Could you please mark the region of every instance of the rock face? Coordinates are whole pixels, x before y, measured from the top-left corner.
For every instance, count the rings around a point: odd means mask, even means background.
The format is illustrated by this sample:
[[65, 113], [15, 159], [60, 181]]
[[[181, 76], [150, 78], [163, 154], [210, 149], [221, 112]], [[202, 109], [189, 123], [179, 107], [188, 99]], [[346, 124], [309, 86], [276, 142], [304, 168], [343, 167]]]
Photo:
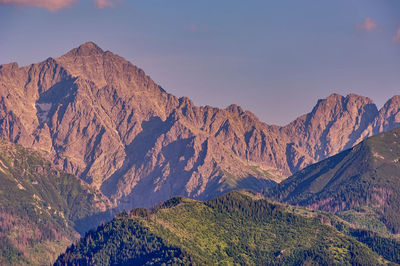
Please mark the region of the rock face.
[[19, 68], [15, 63], [0, 66], [0, 136], [9, 140], [40, 151], [57, 165], [102, 191], [117, 205], [123, 207], [148, 206], [176, 195], [181, 195], [199, 199], [205, 199], [235, 188], [263, 188], [310, 164], [350, 147], [365, 137], [395, 126], [399, 123], [399, 102], [395, 96], [379, 113], [370, 99], [352, 94], [345, 97], [334, 94], [324, 100], [320, 100], [311, 113], [300, 117], [286, 127], [270, 126], [261, 122], [251, 113], [233, 104], [225, 109], [195, 106], [189, 98], [178, 98], [168, 93], [150, 79], [143, 71], [124, 59], [89, 42], [58, 58], [50, 58], [40, 63]]
[[400, 96], [398, 95], [393, 97], [382, 107], [382, 108], [379, 113], [379, 114], [375, 119], [372, 125], [372, 130], [371, 132], [371, 127], [367, 128], [370, 130], [368, 132], [369, 136], [382, 132], [385, 132], [393, 129], [399, 126], [400, 126], [400, 115], [399, 111], [400, 101]]
[[[281, 130], [292, 140], [292, 146], [306, 154], [303, 158], [295, 155], [291, 165], [291, 172], [293, 173], [313, 162], [319, 161], [351, 147], [362, 140], [366, 136], [365, 132], [370, 125], [378, 115], [377, 108], [369, 98], [360, 96], [354, 94], [350, 94], [345, 97], [337, 94], [332, 94], [327, 99], [319, 100], [311, 113], [301, 116]], [[397, 112], [399, 112], [400, 105], [397, 105]]]

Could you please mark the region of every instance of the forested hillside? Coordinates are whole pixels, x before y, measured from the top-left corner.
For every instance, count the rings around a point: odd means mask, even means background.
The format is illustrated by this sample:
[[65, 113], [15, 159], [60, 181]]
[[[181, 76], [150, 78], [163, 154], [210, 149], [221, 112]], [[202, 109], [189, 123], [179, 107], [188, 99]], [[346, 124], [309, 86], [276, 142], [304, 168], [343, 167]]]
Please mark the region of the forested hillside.
[[322, 215], [322, 214], [275, 203], [257, 196], [251, 193], [243, 192], [232, 192], [209, 201], [201, 202], [183, 198], [174, 198], [152, 209], [134, 209], [128, 214], [124, 211], [110, 223], [102, 225], [95, 231], [90, 232], [79, 242], [69, 247], [66, 252], [58, 258], [55, 265], [100, 265], [104, 264], [121, 265], [137, 262], [141, 264], [178, 263], [201, 265], [231, 264], [280, 265], [284, 264], [295, 265], [305, 264], [328, 265], [371, 265], [386, 264], [385, 260], [366, 246], [348, 234], [348, 228], [336, 218]]
[[32, 264], [43, 265], [55, 260], [56, 256], [75, 240], [80, 237], [79, 233], [83, 233], [93, 227], [97, 226], [100, 221], [108, 219], [110, 214], [106, 211], [108, 203], [100, 194], [82, 183], [77, 177], [63, 172], [41, 157], [38, 153], [8, 142], [0, 139], [0, 265], [11, 265]]

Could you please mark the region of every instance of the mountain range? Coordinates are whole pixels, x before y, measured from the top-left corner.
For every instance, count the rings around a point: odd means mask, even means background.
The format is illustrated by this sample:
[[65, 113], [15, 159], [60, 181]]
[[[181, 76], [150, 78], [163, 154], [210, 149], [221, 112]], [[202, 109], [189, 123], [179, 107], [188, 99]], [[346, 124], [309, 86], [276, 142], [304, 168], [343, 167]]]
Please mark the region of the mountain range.
[[353, 94], [345, 96], [334, 94], [319, 101], [310, 113], [301, 116], [286, 126], [269, 125], [260, 121], [255, 115], [235, 105], [222, 109], [207, 106], [197, 107], [186, 97], [178, 98], [168, 93], [158, 85], [139, 68], [112, 52], [104, 51], [92, 42], [88, 42], [57, 58], [51, 58], [39, 63], [21, 67], [14, 63], [0, 65], [0, 137], [36, 150], [63, 170], [77, 176], [108, 197], [113, 205], [123, 208], [152, 205], [178, 195], [199, 199], [208, 199], [234, 189], [247, 188], [259, 191], [281, 181], [306, 166], [324, 159], [353, 146], [369, 136], [395, 128], [400, 122], [400, 96], [394, 96], [379, 111], [371, 99]]
[[[399, 186], [400, 96], [394, 96], [380, 109], [367, 97], [351, 94], [344, 96], [334, 94], [318, 101], [310, 113], [300, 116], [286, 126], [267, 125], [251, 113], [234, 104], [223, 109], [206, 106], [198, 107], [187, 97], [178, 98], [166, 92], [140, 69], [121, 57], [88, 42], [60, 57], [21, 67], [14, 63], [0, 66], [0, 264], [27, 264], [42, 265], [54, 260], [69, 245], [74, 242], [56, 261], [57, 265], [158, 263], [211, 264], [221, 263], [258, 264], [297, 264], [301, 263], [372, 264], [400, 263], [398, 235], [400, 231]], [[110, 219], [115, 210], [153, 206], [151, 209], [135, 208], [128, 214], [124, 211], [110, 222], [101, 224], [96, 231], [87, 231]]]

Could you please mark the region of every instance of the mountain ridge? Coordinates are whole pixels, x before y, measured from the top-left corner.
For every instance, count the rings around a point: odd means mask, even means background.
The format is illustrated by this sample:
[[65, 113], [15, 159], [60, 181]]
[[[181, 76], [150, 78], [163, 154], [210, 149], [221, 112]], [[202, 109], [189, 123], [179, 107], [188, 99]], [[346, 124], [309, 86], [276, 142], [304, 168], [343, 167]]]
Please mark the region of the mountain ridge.
[[[90, 42], [73, 49], [61, 57], [48, 59], [42, 62], [19, 68], [17, 64], [3, 65], [0, 69], [0, 136], [9, 140], [40, 151], [62, 169], [76, 175], [94, 187], [103, 191], [115, 204], [122, 207], [149, 206], [177, 195], [181, 195], [199, 199], [205, 199], [236, 188], [251, 188], [259, 190], [272, 185], [274, 181], [279, 181], [309, 164], [319, 161], [353, 145], [378, 131], [386, 130], [399, 124], [399, 101], [394, 101], [379, 112], [370, 99], [352, 94], [346, 97], [335, 94], [319, 101], [311, 113], [301, 116], [293, 122], [283, 127], [266, 125], [253, 114], [235, 105], [222, 109], [206, 106], [198, 107], [187, 97], [178, 98], [168, 93], [153, 81], [138, 67], [109, 51], [105, 52], [94, 43]], [[325, 121], [323, 126], [318, 127], [318, 120]], [[343, 135], [338, 141], [337, 135]]]

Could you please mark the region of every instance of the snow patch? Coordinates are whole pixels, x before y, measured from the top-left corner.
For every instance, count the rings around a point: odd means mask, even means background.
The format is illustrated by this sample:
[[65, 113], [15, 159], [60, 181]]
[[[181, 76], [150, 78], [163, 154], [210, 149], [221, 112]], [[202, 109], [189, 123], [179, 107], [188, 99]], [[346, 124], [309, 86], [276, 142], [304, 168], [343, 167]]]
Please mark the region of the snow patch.
[[49, 121], [49, 117], [48, 116], [52, 106], [52, 103], [36, 103], [37, 115], [40, 123], [45, 123]]
[[377, 158], [384, 159], [385, 159], [383, 156], [375, 152], [374, 154], [373, 152], [373, 156]]

